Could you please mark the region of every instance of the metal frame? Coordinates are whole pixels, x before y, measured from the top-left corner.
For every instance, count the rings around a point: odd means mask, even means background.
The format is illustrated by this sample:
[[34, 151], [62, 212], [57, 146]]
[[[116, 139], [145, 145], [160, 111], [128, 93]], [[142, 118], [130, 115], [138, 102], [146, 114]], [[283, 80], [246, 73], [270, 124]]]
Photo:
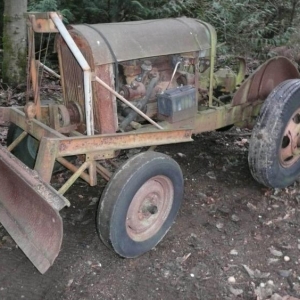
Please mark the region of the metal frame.
[[[235, 94], [230, 104], [226, 105], [213, 97], [214, 63], [216, 52], [216, 35], [213, 27], [200, 21], [206, 28], [202, 33], [202, 38], [210, 36], [210, 48], [207, 42], [202, 48], [194, 31], [192, 38], [199, 44], [199, 51], [184, 52], [192, 57], [196, 70], [198, 66], [200, 51], [204, 51], [204, 58], [208, 61], [209, 50], [209, 68], [203, 77], [210, 82], [208, 103], [202, 106], [203, 110], [184, 115], [187, 119], [181, 118], [160, 122], [153, 121], [151, 112], [144, 113], [113, 89], [112, 63], [107, 61], [92, 73], [91, 67], [77, 46], [76, 42], [62, 23], [61, 18], [56, 12], [28, 14], [29, 57], [28, 70], [30, 70], [28, 81], [28, 90], [31, 80], [34, 93], [34, 102], [29, 102], [23, 107], [0, 107], [0, 123], [11, 122], [25, 130], [7, 149], [0, 145], [0, 169], [4, 185], [0, 190], [0, 221], [20, 247], [42, 274], [52, 265], [60, 250], [63, 233], [62, 221], [58, 212], [65, 206], [70, 206], [69, 201], [63, 196], [66, 192], [79, 177], [92, 186], [97, 184], [97, 173], [108, 181], [112, 176], [111, 172], [100, 164], [101, 160], [115, 158], [120, 150], [141, 147], [152, 149], [159, 145], [187, 142], [192, 141], [192, 134], [215, 130], [233, 124], [250, 125], [259, 112], [261, 105], [273, 86], [286, 79], [299, 78], [298, 70], [285, 58], [271, 59], [259, 68], [253, 75], [243, 82], [241, 87]], [[77, 113], [67, 107], [69, 100], [65, 97], [65, 106], [59, 105], [42, 106], [39, 93], [39, 81], [34, 50], [34, 32], [60, 32], [67, 45], [67, 54], [73, 59], [72, 53], [80, 66], [74, 63], [81, 76], [82, 69], [84, 90], [80, 95], [80, 110], [85, 111], [85, 119], [81, 111], [71, 121], [71, 115]], [[114, 96], [120, 100], [149, 122], [133, 131], [122, 133], [117, 132], [117, 114]], [[34, 170], [30, 169], [10, 153], [29, 134], [40, 142]], [[56, 160], [73, 173], [57, 192], [50, 184]], [[73, 164], [67, 157], [75, 155], [83, 161], [80, 167]], [[197, 100], [199, 85], [199, 70], [195, 71], [195, 91]], [[243, 63], [236, 81], [240, 83], [245, 71]], [[186, 23], [184, 28], [192, 29]], [[102, 134], [94, 134], [97, 129]], [[64, 79], [63, 72], [60, 77]]]
[[[197, 113], [195, 118], [171, 124], [167, 122], [156, 122], [132, 104], [108, 85], [101, 78], [91, 73], [91, 68], [61, 21], [61, 16], [54, 12], [41, 14], [29, 14], [29, 33], [30, 41], [33, 42], [34, 32], [60, 32], [82, 69], [84, 76], [85, 115], [87, 136], [68, 128], [65, 129], [70, 133], [68, 137], [62, 134], [65, 128], [59, 128], [57, 121], [52, 111], [52, 122], [55, 126], [49, 127], [44, 120], [44, 116], [51, 115], [51, 109], [55, 111], [56, 107], [40, 107], [38, 80], [33, 52], [33, 45], [31, 45], [30, 64], [30, 72], [34, 90], [36, 115], [31, 115], [29, 107], [9, 108], [0, 108], [0, 121], [6, 121], [13, 122], [25, 131], [8, 149], [11, 151], [28, 133], [40, 141], [36, 163], [34, 168], [44, 182], [50, 183], [55, 160], [59, 162], [74, 173], [57, 193], [64, 194], [79, 176], [91, 185], [97, 185], [97, 172], [108, 181], [111, 173], [96, 161], [115, 157], [118, 150], [192, 141], [191, 134], [214, 130], [232, 124], [239, 123], [244, 125], [249, 123], [253, 117], [257, 115], [264, 99], [250, 102], [236, 100], [236, 105], [229, 104], [218, 107], [213, 106], [212, 83], [210, 86], [208, 108]], [[92, 91], [92, 80], [102, 86], [148, 121], [151, 125], [145, 126], [133, 132], [94, 135], [94, 129]], [[210, 64], [210, 82], [213, 82], [214, 70], [214, 61], [216, 53], [216, 35], [213, 27], [204, 23], [211, 35]], [[86, 155], [81, 167], [77, 167], [63, 157], [73, 155]], [[246, 99], [251, 81], [244, 86], [248, 87], [240, 99]], [[198, 83], [196, 79], [196, 89]]]

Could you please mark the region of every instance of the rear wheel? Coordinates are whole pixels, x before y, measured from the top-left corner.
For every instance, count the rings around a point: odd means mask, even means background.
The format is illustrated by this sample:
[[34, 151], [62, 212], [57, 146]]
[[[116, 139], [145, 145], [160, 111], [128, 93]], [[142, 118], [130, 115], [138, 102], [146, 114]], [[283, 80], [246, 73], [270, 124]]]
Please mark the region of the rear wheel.
[[[39, 146], [39, 141], [30, 135], [28, 134], [11, 152], [15, 156], [27, 166], [32, 169], [34, 168], [37, 155]], [[13, 123], [11, 123], [8, 130], [7, 139], [7, 145], [10, 145], [23, 131], [22, 129]], [[55, 161], [53, 172], [59, 172], [66, 169], [59, 163]], [[75, 157], [69, 156], [64, 158], [70, 161]]]
[[[39, 144], [38, 140], [37, 140], [30, 135], [27, 135], [12, 151], [13, 154], [26, 165], [30, 168], [33, 169], [34, 167], [37, 154], [38, 150]], [[11, 123], [8, 130], [7, 139], [7, 145], [10, 145], [23, 131], [22, 129], [13, 123]]]
[[108, 247], [112, 249], [121, 256], [129, 258], [136, 257], [150, 250], [157, 245], [167, 232], [175, 219], [180, 206], [183, 195], [183, 179], [180, 167], [174, 160], [163, 154], [148, 151], [137, 155], [125, 162], [115, 173], [110, 180], [102, 195], [99, 206], [97, 216], [97, 227], [100, 238]]
[[292, 184], [300, 174], [300, 80], [296, 79], [285, 81], [278, 85], [266, 100], [261, 110], [261, 113], [253, 130], [250, 143], [248, 160], [251, 172], [254, 178], [259, 182], [267, 186], [281, 188]]

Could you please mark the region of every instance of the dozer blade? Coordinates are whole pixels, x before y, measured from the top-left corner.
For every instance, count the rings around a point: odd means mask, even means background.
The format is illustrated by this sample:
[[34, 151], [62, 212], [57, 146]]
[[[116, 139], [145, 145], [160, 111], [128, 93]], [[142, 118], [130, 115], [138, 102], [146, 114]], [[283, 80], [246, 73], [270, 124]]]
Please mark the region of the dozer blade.
[[36, 172], [27, 167], [10, 153], [4, 147], [0, 146], [0, 221], [8, 232], [30, 260], [41, 273], [45, 273], [53, 263], [59, 252], [61, 247], [63, 232], [63, 227], [62, 220], [58, 212], [62, 208], [68, 204], [68, 200], [61, 196], [52, 187], [41, 180]]

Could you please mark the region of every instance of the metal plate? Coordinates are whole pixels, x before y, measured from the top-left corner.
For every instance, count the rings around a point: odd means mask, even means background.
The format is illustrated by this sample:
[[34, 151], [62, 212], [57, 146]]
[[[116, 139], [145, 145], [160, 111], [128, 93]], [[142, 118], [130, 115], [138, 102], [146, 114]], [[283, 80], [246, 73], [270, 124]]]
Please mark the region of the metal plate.
[[284, 57], [276, 57], [269, 60], [262, 65], [247, 79], [243, 83], [234, 96], [232, 103], [233, 107], [234, 106], [248, 102], [254, 102], [258, 100], [265, 100], [273, 89], [280, 83], [286, 80], [290, 79], [299, 78], [299, 73], [297, 69], [290, 60]]
[[[70, 33], [73, 36], [79, 35], [88, 42], [93, 53], [95, 65], [105, 64], [115, 62], [107, 43], [109, 43], [118, 61], [123, 61], [148, 57], [167, 55], [177, 53], [182, 53], [210, 49], [211, 45], [211, 38], [208, 26], [203, 22], [189, 18], [175, 18], [173, 19], [163, 19], [116, 23], [98, 24], [92, 25], [95, 29], [89, 27], [84, 25], [74, 25]], [[105, 41], [97, 31], [100, 31], [107, 41]]]
[[[43, 273], [52, 265], [60, 250], [63, 236], [63, 229], [62, 220], [55, 206], [60, 207], [64, 205], [56, 202], [59, 197], [55, 191], [39, 180], [37, 173], [29, 169], [9, 153], [4, 147], [0, 146], [0, 221], [5, 228], [26, 255], [40, 272]], [[45, 199], [49, 198], [49, 202]]]

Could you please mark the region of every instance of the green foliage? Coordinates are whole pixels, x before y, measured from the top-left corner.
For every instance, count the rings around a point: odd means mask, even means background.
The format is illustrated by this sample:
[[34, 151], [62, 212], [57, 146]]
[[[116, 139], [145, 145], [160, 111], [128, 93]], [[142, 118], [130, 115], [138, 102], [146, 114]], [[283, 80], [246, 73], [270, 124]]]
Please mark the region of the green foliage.
[[37, 2], [35, 1], [30, 1], [28, 6], [28, 10], [31, 11], [39, 11], [43, 12], [50, 11], [57, 11], [58, 9], [57, 1], [55, 0], [42, 0]]
[[194, 16], [194, 11], [199, 5], [196, 0], [173, 0], [169, 1], [165, 0], [156, 0], [152, 1], [146, 0], [94, 0], [31, 0], [28, 7], [28, 11], [55, 11], [59, 10], [63, 15], [67, 21], [74, 21], [77, 23], [89, 23], [112, 22], [119, 22], [123, 21], [171, 17], [186, 16]]
[[63, 14], [65, 22], [84, 23], [117, 22], [132, 20], [149, 19], [184, 16], [191, 17], [196, 17], [209, 23], [215, 27], [218, 34], [219, 43], [225, 44], [220, 49], [227, 53], [243, 54], [262, 53], [273, 47], [288, 44], [295, 31], [294, 24], [299, 23], [300, 5], [300, 0], [288, 0], [283, 2], [282, 0], [265, 1], [261, 0], [122, 0], [30, 0], [28, 10], [33, 11], [59, 11]]
[[286, 44], [294, 30], [293, 25], [295, 18], [299, 11], [297, 4], [300, 0], [291, 0], [284, 3], [281, 1], [241, 0], [215, 0], [211, 1], [206, 1], [204, 6], [196, 8], [198, 17], [214, 25], [218, 34], [219, 42], [224, 42], [231, 50], [231, 52], [243, 54], [248, 54], [256, 52], [260, 54], [265, 52], [272, 47], [278, 46]]
[[45, 12], [54, 11], [58, 11], [58, 9], [64, 18], [64, 22], [66, 23], [69, 23], [70, 21], [74, 21], [74, 16], [70, 9], [66, 8], [60, 8], [58, 4], [58, 0], [42, 0], [38, 1], [33, 0], [29, 1], [28, 10], [29, 11]]
[[144, 18], [151, 19], [183, 16], [192, 17], [194, 16], [194, 10], [201, 5], [195, 0], [176, 0], [168, 1], [164, 0], [162, 1], [143, 1], [145, 8], [144, 14]]

